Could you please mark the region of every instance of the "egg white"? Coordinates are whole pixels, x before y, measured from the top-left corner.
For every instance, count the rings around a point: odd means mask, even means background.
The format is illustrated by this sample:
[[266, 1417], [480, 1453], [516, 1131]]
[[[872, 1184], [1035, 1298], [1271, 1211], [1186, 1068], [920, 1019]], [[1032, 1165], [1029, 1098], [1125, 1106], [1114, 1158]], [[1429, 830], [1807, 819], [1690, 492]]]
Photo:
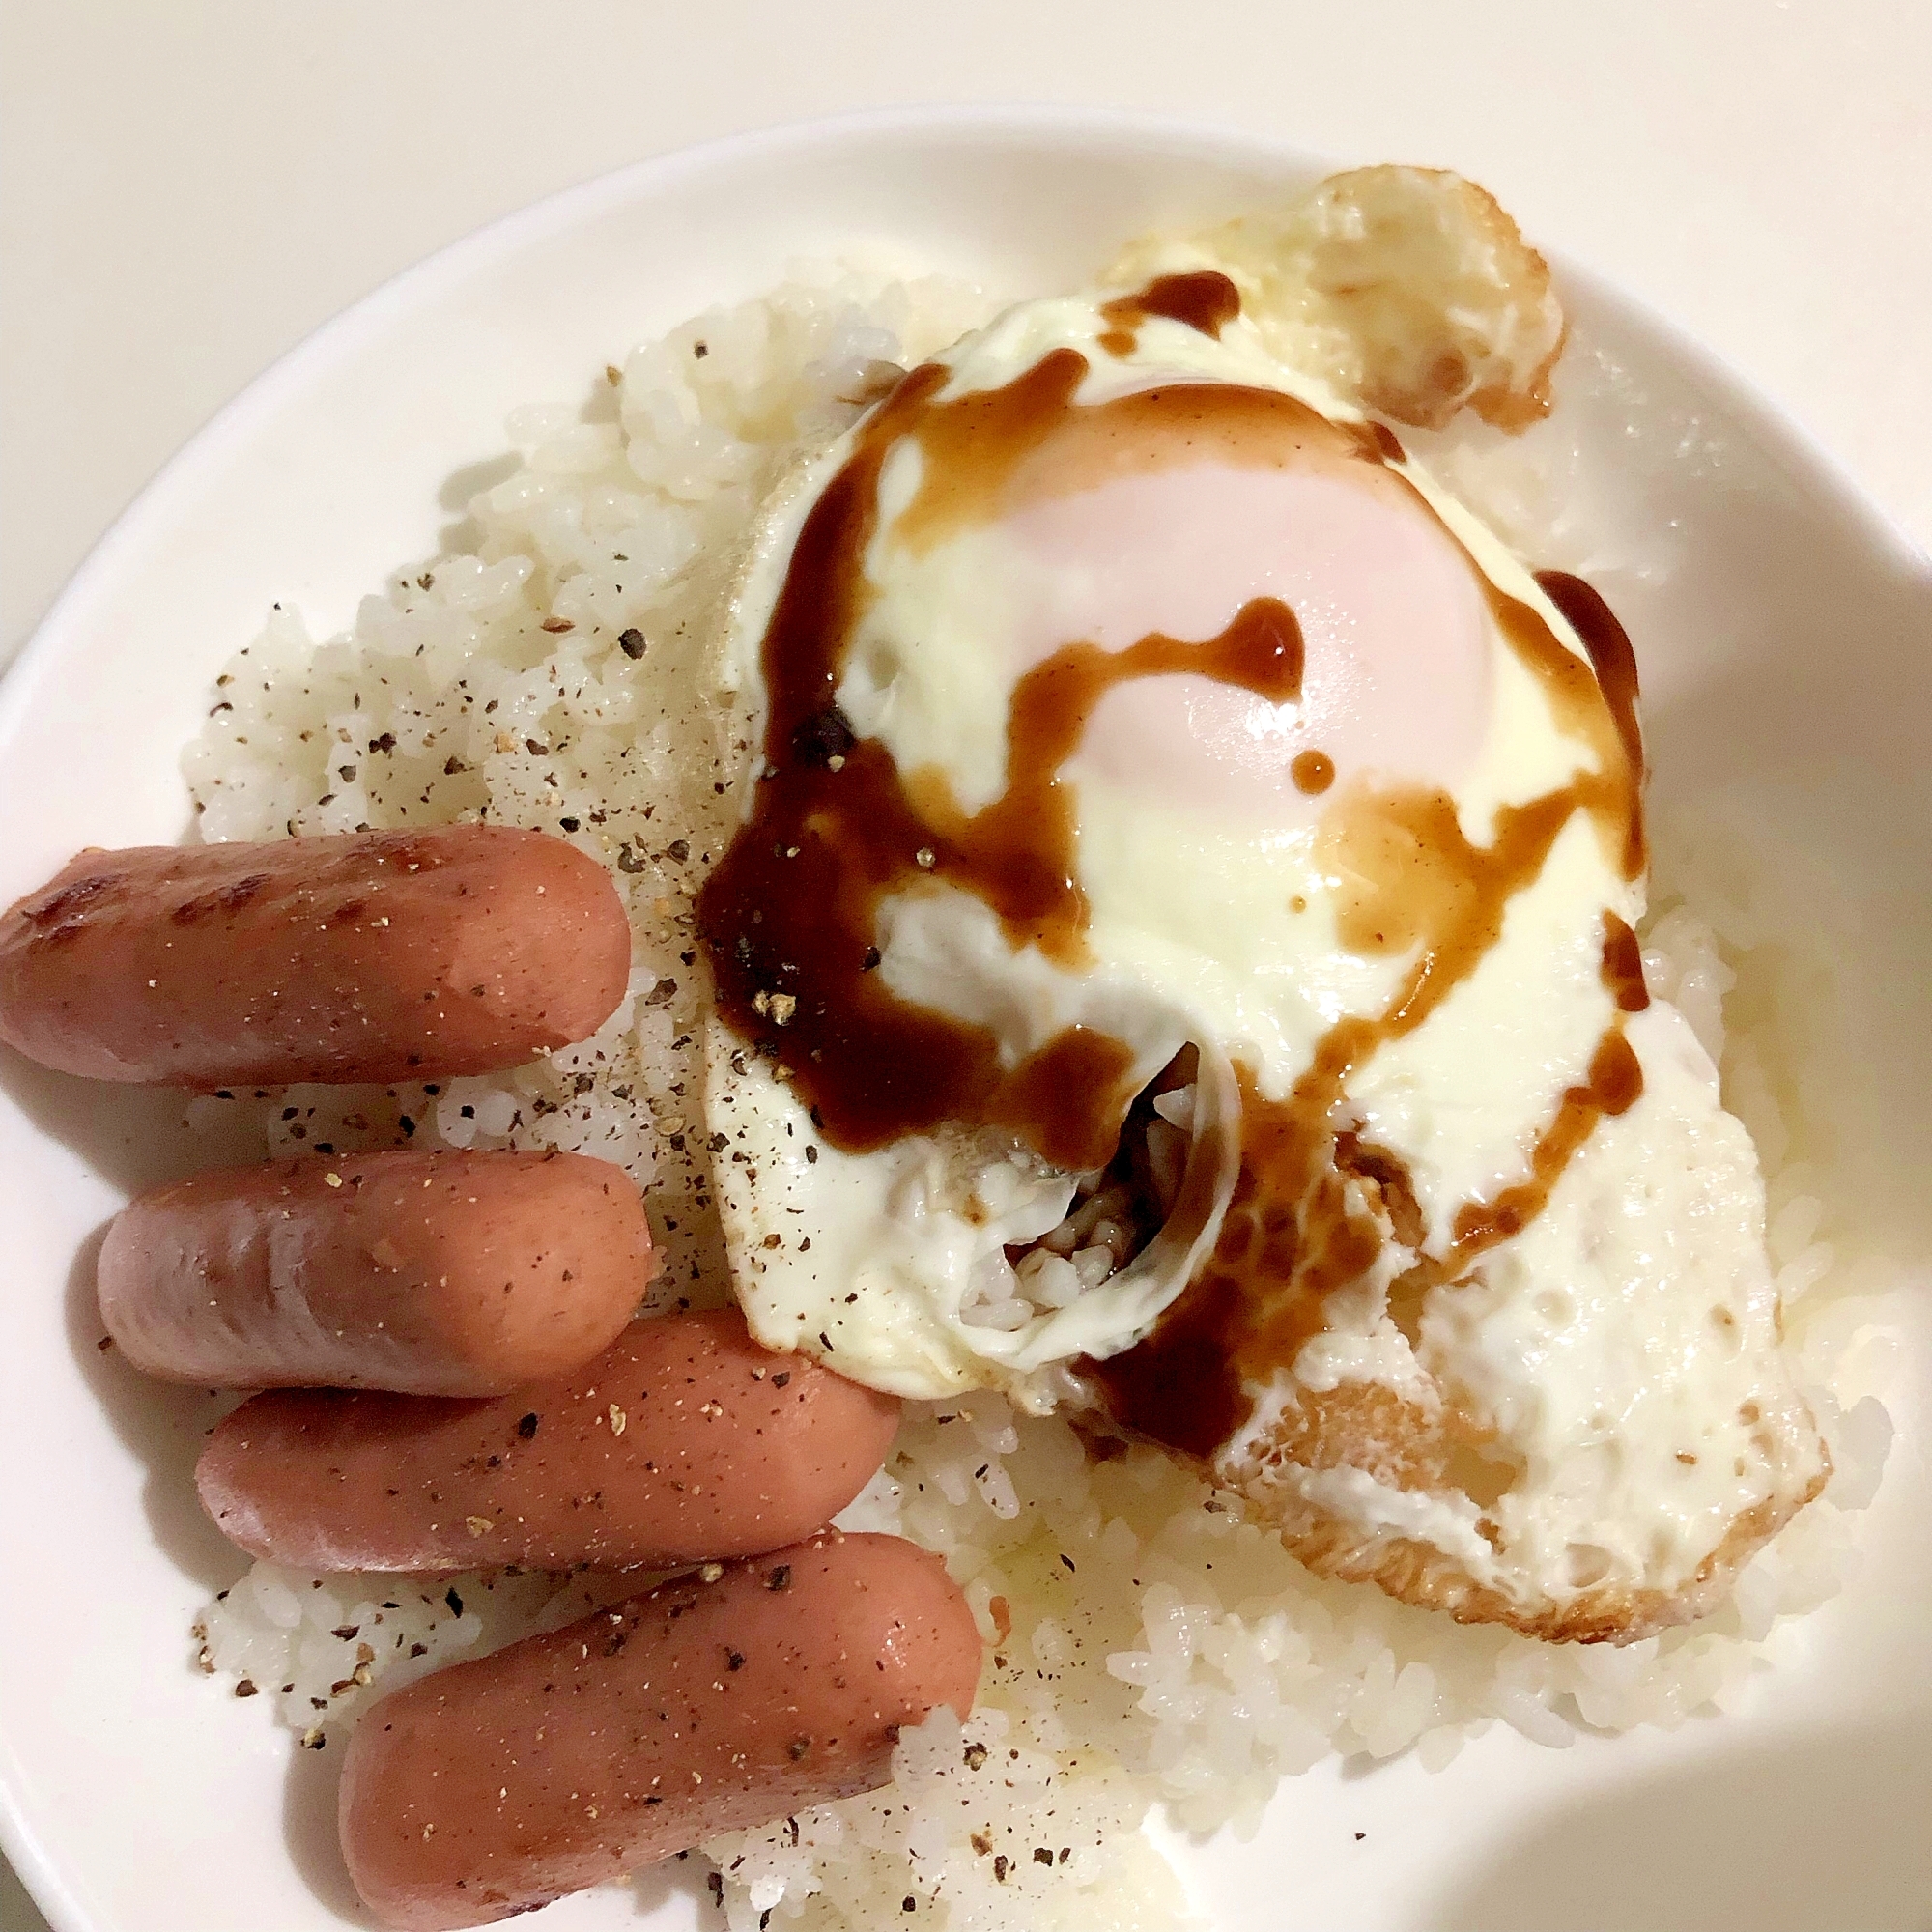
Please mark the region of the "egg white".
[[[1405, 957], [1360, 958], [1339, 944], [1332, 877], [1322, 869], [1313, 827], [1239, 823], [1076, 765], [1079, 879], [1090, 902], [1092, 965], [1076, 972], [1009, 944], [980, 899], [929, 883], [881, 909], [879, 969], [895, 996], [991, 1029], [1010, 1065], [1075, 1024], [1122, 1040], [1145, 1082], [1190, 1039], [1202, 1049], [1201, 1122], [1232, 1119], [1236, 1057], [1272, 1098], [1286, 1094], [1336, 1016], [1381, 1011], [1407, 969]], [[782, 1079], [720, 1029], [712, 1055], [711, 1112], [734, 1147], [717, 1178], [738, 1291], [758, 1334], [774, 1346], [829, 1347], [846, 1371], [907, 1395], [938, 1396], [991, 1379], [1037, 1403], [1034, 1373], [1081, 1352], [1105, 1356], [1130, 1344], [1181, 1290], [1219, 1219], [1184, 1249], [1146, 1258], [1073, 1305], [1001, 1330], [961, 1319], [979, 1266], [1055, 1225], [1071, 1200], [1074, 1180], [1017, 1151], [925, 1138], [858, 1156], [827, 1145]], [[1564, 1087], [1580, 1079], [1612, 1010], [1591, 950], [1605, 906], [1634, 919], [1638, 900], [1579, 817], [1512, 911], [1503, 941], [1438, 1017], [1391, 1049], [1363, 1092], [1426, 1177], [1426, 1203], [1437, 1211], [1520, 1174], [1526, 1142]], [[997, 530], [970, 530], [924, 557], [895, 551], [892, 521], [917, 489], [918, 450], [902, 442], [881, 474], [879, 527], [867, 559], [874, 633], [902, 641], [892, 652], [854, 650], [837, 700], [861, 736], [881, 738], [901, 769], [937, 768], [969, 811], [1002, 790], [1012, 680], [1002, 640], [1011, 621]], [[1054, 347], [1074, 346], [1094, 364], [1076, 398], [1081, 405], [1175, 377], [1277, 389], [1343, 421], [1360, 417], [1318, 382], [1281, 367], [1238, 319], [1217, 340], [1177, 322], [1151, 318], [1125, 358], [1097, 348], [1108, 323], [1094, 298], [1024, 303], [951, 352], [944, 399], [1007, 384]], [[1530, 673], [1497, 638], [1492, 648], [1492, 715], [1476, 765], [1458, 789], [1465, 836], [1487, 843], [1497, 809], [1547, 793], [1592, 760], [1591, 748], [1563, 731]], [[850, 433], [795, 474], [767, 518], [733, 607], [726, 643], [729, 679], [748, 695], [757, 743], [761, 639], [805, 515], [851, 449]], [[1566, 644], [1581, 646], [1525, 570], [1416, 469], [1401, 467], [1502, 591], [1536, 608]], [[1494, 1007], [1536, 1015], [1524, 1052], [1498, 1065], [1478, 1029]]]
[[[1347, 1520], [1362, 1538], [1415, 1539], [1504, 1594], [1574, 1592], [1607, 1577], [1667, 1590], [1686, 1584], [1740, 1514], [1816, 1476], [1816, 1437], [1782, 1375], [1762, 1231], [1762, 1192], [1748, 1137], [1719, 1107], [1715, 1075], [1676, 1013], [1657, 1004], [1628, 1026], [1646, 1089], [1629, 1114], [1601, 1122], [1535, 1221], [1488, 1254], [1471, 1280], [1431, 1291], [1418, 1350], [1388, 1317], [1386, 1284], [1418, 1258], [1447, 1250], [1456, 1208], [1526, 1179], [1535, 1141], [1618, 1015], [1601, 968], [1605, 911], [1635, 925], [1644, 895], [1580, 811], [1508, 907], [1499, 940], [1419, 1028], [1380, 1047], [1346, 1085], [1348, 1122], [1407, 1163], [1425, 1226], [1418, 1251], [1390, 1240], [1369, 1278], [1331, 1303], [1327, 1326], [1258, 1400], [1248, 1430], [1219, 1459], [1232, 1480], [1299, 1391], [1372, 1381], [1408, 1395], [1451, 1385], [1496, 1421], [1524, 1468], [1504, 1501], [1506, 1556], [1484, 1534], [1468, 1498], [1390, 1490], [1357, 1469], [1270, 1468], [1285, 1504]], [[939, 1398], [988, 1384], [1039, 1410], [1067, 1395], [1075, 1358], [1115, 1354], [1148, 1332], [1210, 1250], [1237, 1168], [1238, 1061], [1267, 1099], [1284, 1098], [1337, 1018], [1383, 1012], [1411, 961], [1352, 953], [1340, 942], [1338, 880], [1312, 813], [1277, 821], [1176, 795], [1076, 754], [1063, 777], [1078, 790], [1077, 876], [1089, 901], [1091, 963], [1074, 970], [1010, 944], [980, 899], [933, 879], [884, 903], [876, 935], [885, 981], [898, 998], [990, 1029], [1009, 1066], [1076, 1024], [1121, 1040], [1145, 1083], [1187, 1041], [1199, 1048], [1195, 1158], [1215, 1160], [1216, 1209], [1191, 1240], [1162, 1236], [1115, 1276], [1059, 1308], [1015, 1300], [1004, 1250], [1038, 1239], [1066, 1214], [1077, 1181], [1011, 1141], [964, 1131], [917, 1136], [858, 1155], [827, 1143], [782, 1074], [713, 1021], [707, 1108], [729, 1146], [715, 1172], [736, 1291], [756, 1336], [907, 1397]], [[882, 740], [902, 771], [937, 770], [968, 811], [1004, 787], [1014, 613], [1052, 598], [992, 524], [918, 553], [895, 542], [895, 521], [918, 490], [920, 454], [908, 440], [886, 463], [866, 567], [872, 608], [837, 696], [858, 734]], [[1080, 405], [1174, 379], [1274, 388], [1343, 423], [1362, 418], [1319, 380], [1276, 362], [1245, 318], [1212, 336], [1156, 317], [1123, 357], [1105, 351], [1099, 295], [1023, 303], [947, 353], [944, 399], [1005, 385], [1058, 347], [1087, 355]], [[1593, 769], [1599, 753], [1556, 715], [1545, 689], [1488, 619], [1487, 717], [1453, 794], [1464, 838], [1489, 844], [1499, 814]], [[804, 518], [852, 449], [852, 432], [797, 471], [766, 514], [726, 630], [726, 670], [761, 741], [759, 646]], [[1531, 608], [1579, 659], [1582, 643], [1523, 565], [1413, 462], [1394, 466], [1497, 591]], [[1717, 1307], [1728, 1311], [1722, 1350], [1710, 1349]]]

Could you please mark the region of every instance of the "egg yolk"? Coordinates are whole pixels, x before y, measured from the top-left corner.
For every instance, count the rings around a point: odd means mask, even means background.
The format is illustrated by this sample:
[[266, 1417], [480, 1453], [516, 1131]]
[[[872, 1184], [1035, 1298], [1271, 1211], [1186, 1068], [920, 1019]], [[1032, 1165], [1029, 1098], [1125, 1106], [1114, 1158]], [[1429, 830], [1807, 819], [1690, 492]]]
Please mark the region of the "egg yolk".
[[1181, 461], [1019, 505], [999, 523], [1015, 581], [1030, 588], [1009, 638], [1016, 672], [1024, 672], [1076, 639], [1118, 653], [1153, 633], [1185, 641], [1211, 639], [1253, 599], [1273, 599], [1293, 614], [1303, 646], [1299, 696], [1281, 703], [1228, 680], [1184, 671], [1123, 679], [1097, 699], [1064, 776], [1095, 775], [1122, 788], [1156, 788], [1220, 818], [1261, 826], [1311, 822], [1322, 809], [1321, 793], [1360, 777], [1454, 791], [1479, 753], [1491, 705], [1487, 611], [1468, 560], [1395, 472], [1350, 458], [1253, 467], [1198, 459]]

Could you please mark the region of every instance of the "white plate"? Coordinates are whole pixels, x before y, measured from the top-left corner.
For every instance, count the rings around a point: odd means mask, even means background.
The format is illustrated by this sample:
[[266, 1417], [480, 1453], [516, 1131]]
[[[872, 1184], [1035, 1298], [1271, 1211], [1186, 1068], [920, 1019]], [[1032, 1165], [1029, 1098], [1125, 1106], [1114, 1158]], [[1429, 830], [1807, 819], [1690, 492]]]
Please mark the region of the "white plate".
[[[326, 633], [396, 565], [432, 550], [521, 400], [568, 396], [636, 338], [776, 279], [787, 258], [866, 241], [1017, 296], [1074, 284], [1132, 232], [1218, 214], [1322, 172], [1308, 156], [1232, 137], [1052, 109], [876, 116], [731, 141], [612, 175], [497, 225], [418, 268], [323, 329], [214, 420], [97, 550], [0, 692], [0, 898], [27, 891], [79, 846], [178, 838], [189, 815], [178, 762], [218, 666], [280, 598]], [[330, 1753], [294, 1753], [264, 1700], [240, 1706], [189, 1668], [191, 1617], [239, 1566], [192, 1502], [193, 1408], [97, 1352], [90, 1262], [98, 1231], [131, 1189], [208, 1156], [170, 1128], [176, 1102], [65, 1081], [10, 1058], [0, 1065], [0, 1212], [9, 1235], [3, 1375], [9, 1573], [0, 1612], [0, 1765], [6, 1845], [59, 1932], [303, 1932], [360, 1920], [335, 1860]], [[1629, 405], [1579, 423], [1602, 525], [1614, 544], [1663, 538], [1678, 560], [1665, 582], [1612, 584], [1642, 657], [1660, 804], [1719, 819], [1781, 866], [1777, 917], [1794, 945], [1828, 941], [1838, 968], [1814, 1004], [1837, 1070], [1818, 1095], [1877, 1239], [1908, 1261], [1929, 1254], [1923, 1181], [1932, 1165], [1932, 1017], [1921, 968], [1932, 949], [1932, 577], [1814, 449], [1705, 355], [1583, 274], [1563, 272], [1571, 308], [1634, 379]], [[1259, 1839], [1182, 1856], [1209, 1921], [1219, 1928], [1813, 1928], [1825, 1924], [1924, 1929], [1932, 1900], [1932, 1486], [1923, 1442], [1932, 1405], [1932, 1330], [1919, 1268], [1894, 1408], [1903, 1428], [1854, 1587], [1786, 1639], [1746, 1713], [1550, 1753], [1495, 1729], [1442, 1773], [1330, 1766], [1285, 1785]], [[547, 1928], [639, 1927], [634, 1899], [613, 1891], [554, 1907]], [[676, 1878], [658, 1889], [653, 1929], [715, 1921]]]

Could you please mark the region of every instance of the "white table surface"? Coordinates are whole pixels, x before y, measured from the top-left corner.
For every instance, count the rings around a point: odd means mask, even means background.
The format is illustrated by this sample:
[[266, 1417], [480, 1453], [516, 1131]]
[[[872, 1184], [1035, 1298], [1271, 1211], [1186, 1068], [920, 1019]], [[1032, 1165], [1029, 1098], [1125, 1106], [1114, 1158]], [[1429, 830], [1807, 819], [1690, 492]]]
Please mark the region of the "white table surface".
[[[865, 106], [974, 99], [1116, 105], [1267, 132], [1348, 160], [1405, 159], [1456, 166], [1491, 187], [1531, 234], [1592, 265], [1694, 331], [1800, 420], [1910, 536], [1932, 548], [1932, 14], [1912, 0], [332, 0], [326, 6], [259, 0], [6, 0], [0, 11], [0, 662], [12, 656], [96, 539], [155, 470], [222, 403], [320, 322], [419, 257], [504, 212], [622, 163], [736, 129]], [[41, 1932], [42, 1919], [0, 1866], [0, 1932]]]

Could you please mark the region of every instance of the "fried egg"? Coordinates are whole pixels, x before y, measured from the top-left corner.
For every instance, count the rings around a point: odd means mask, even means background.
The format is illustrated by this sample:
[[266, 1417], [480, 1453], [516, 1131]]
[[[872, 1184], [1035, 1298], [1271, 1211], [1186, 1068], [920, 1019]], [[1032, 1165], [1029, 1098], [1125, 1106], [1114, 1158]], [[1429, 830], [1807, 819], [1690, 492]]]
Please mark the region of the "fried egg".
[[1688, 1025], [1645, 990], [1636, 942], [1645, 873], [1634, 664], [1616, 619], [1580, 581], [1530, 571], [1406, 455], [1399, 437], [1244, 311], [1243, 281], [1197, 261], [1133, 286], [1022, 303], [906, 377], [843, 437], [797, 468], [768, 505], [726, 622], [722, 678], [743, 706], [742, 823], [698, 904], [715, 980], [706, 1118], [735, 1291], [758, 1338], [909, 1398], [994, 1386], [1033, 1410], [1078, 1403], [1240, 1491], [1308, 1561], [1414, 1601], [1555, 1636], [1626, 1638], [1703, 1609], [1737, 1563], [1823, 1483], [1822, 1446], [1781, 1363], [1755, 1158]]

